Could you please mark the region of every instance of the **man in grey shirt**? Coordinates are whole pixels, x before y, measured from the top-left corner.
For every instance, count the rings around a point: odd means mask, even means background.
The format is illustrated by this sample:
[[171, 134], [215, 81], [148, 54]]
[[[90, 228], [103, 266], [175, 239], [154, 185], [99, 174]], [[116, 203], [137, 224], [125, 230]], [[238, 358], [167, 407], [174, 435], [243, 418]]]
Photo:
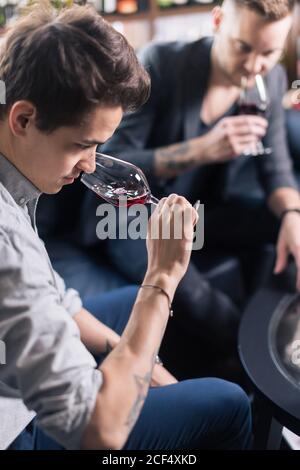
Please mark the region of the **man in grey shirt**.
[[[251, 423], [248, 399], [239, 386], [215, 379], [193, 380], [179, 383], [155, 360], [168, 320], [171, 302], [178, 284], [186, 270], [190, 257], [186, 244], [192, 235], [198, 214], [184, 198], [174, 195], [161, 201], [150, 222], [161, 224], [163, 219], [173, 225], [175, 213], [187, 221], [182, 239], [148, 239], [149, 262], [144, 284], [149, 288], [130, 288], [111, 294], [108, 301], [103, 298], [93, 299], [86, 303], [95, 316], [84, 308], [76, 291], [65, 288], [64, 282], [53, 270], [46, 251], [35, 227], [35, 211], [40, 193], [55, 194], [66, 184], [71, 184], [81, 172], [94, 172], [96, 146], [110, 137], [120, 122], [124, 110], [134, 109], [146, 101], [149, 91], [149, 79], [126, 40], [89, 7], [76, 7], [58, 12], [49, 7], [38, 7], [18, 22], [6, 33], [0, 54], [0, 77], [7, 86], [6, 105], [0, 108], [0, 340], [7, 344], [6, 364], [0, 365], [0, 405], [4, 413], [5, 428], [0, 428], [1, 447], [24, 449], [24, 432], [31, 436], [30, 449], [60, 448], [129, 449], [218, 447], [227, 448], [243, 448], [248, 447]], [[105, 355], [98, 369], [94, 356]], [[18, 433], [37, 415], [23, 433]]]

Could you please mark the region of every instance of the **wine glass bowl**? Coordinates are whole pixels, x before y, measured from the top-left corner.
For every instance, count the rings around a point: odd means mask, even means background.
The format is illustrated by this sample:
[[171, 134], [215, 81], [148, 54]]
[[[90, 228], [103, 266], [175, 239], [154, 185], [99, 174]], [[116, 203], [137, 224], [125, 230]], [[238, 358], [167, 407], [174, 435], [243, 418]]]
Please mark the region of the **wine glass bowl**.
[[[265, 118], [269, 105], [269, 99], [265, 82], [261, 74], [257, 74], [255, 77], [255, 86], [251, 88], [248, 88], [247, 79], [246, 77], [242, 77], [240, 98], [238, 104], [238, 115], [255, 115], [260, 116]], [[264, 146], [261, 140], [257, 142], [257, 143], [255, 152], [245, 152], [245, 154], [252, 154], [253, 156], [264, 155], [269, 155], [272, 151], [272, 149]]]
[[81, 177], [81, 182], [103, 199], [116, 207], [123, 206], [128, 207], [134, 204], [142, 204], [151, 203], [157, 205], [158, 201], [151, 193], [149, 185], [145, 176], [141, 169], [130, 163], [102, 153], [96, 153], [96, 169], [92, 174], [84, 173]]

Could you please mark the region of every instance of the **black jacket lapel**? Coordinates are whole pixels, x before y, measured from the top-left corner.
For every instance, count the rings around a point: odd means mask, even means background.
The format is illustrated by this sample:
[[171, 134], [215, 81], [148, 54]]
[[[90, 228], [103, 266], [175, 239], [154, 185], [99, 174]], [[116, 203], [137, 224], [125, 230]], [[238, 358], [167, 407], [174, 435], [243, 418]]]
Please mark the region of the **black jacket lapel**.
[[199, 132], [199, 115], [203, 98], [206, 91], [209, 75], [211, 50], [213, 39], [211, 38], [205, 38], [193, 44], [188, 57], [187, 56], [186, 64], [183, 70], [185, 74], [184, 80], [183, 101], [183, 136], [184, 140], [188, 140], [197, 136]]

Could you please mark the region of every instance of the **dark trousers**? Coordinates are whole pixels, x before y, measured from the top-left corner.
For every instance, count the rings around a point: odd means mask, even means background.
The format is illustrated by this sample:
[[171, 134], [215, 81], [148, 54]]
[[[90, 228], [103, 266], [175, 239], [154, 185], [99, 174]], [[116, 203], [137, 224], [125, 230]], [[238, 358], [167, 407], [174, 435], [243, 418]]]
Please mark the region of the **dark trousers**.
[[[209, 449], [213, 448], [226, 449], [244, 449], [249, 448], [251, 429], [251, 416], [248, 398], [239, 386], [221, 379], [208, 378], [202, 379], [187, 380], [179, 383], [163, 387], [151, 388], [145, 401], [141, 414], [124, 447], [125, 450], [152, 449]], [[120, 334], [127, 323], [137, 292], [137, 287], [127, 287], [102, 295], [95, 296], [85, 301], [85, 307], [94, 314], [97, 318]], [[34, 419], [11, 445], [9, 449], [22, 450], [63, 450], [61, 446], [42, 431]]]

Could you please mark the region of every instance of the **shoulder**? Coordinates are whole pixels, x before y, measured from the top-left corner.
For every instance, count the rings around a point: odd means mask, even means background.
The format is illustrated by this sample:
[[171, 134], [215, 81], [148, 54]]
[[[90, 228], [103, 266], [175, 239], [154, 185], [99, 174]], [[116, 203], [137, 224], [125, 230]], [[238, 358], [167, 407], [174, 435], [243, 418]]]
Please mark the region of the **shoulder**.
[[0, 181], [0, 233], [8, 237], [14, 233], [22, 232], [22, 228], [23, 224], [21, 215], [18, 207], [13, 198]]
[[0, 273], [1, 279], [6, 278], [6, 282], [10, 276], [11, 282], [18, 282], [24, 280], [31, 282], [34, 272], [37, 279], [48, 277], [48, 267], [44, 256], [42, 243], [38, 236], [26, 219], [26, 216], [0, 182]]
[[267, 83], [270, 94], [273, 94], [275, 98], [276, 96], [281, 99], [282, 95], [282, 92], [285, 92], [287, 88], [287, 74], [285, 69], [282, 64], [277, 64], [269, 73], [266, 78]]
[[163, 42], [152, 43], [141, 49], [138, 55], [142, 63], [146, 64], [155, 64], [163, 66], [168, 66], [172, 65], [173, 70], [177, 63], [187, 58], [196, 51], [200, 53], [209, 47], [207, 42], [208, 38], [203, 38], [199, 40], [194, 42], [175, 41], [173, 42]]
[[276, 64], [270, 72], [269, 75], [270, 76], [278, 78], [282, 78], [287, 76], [286, 71], [283, 65], [279, 63], [277, 64]]

